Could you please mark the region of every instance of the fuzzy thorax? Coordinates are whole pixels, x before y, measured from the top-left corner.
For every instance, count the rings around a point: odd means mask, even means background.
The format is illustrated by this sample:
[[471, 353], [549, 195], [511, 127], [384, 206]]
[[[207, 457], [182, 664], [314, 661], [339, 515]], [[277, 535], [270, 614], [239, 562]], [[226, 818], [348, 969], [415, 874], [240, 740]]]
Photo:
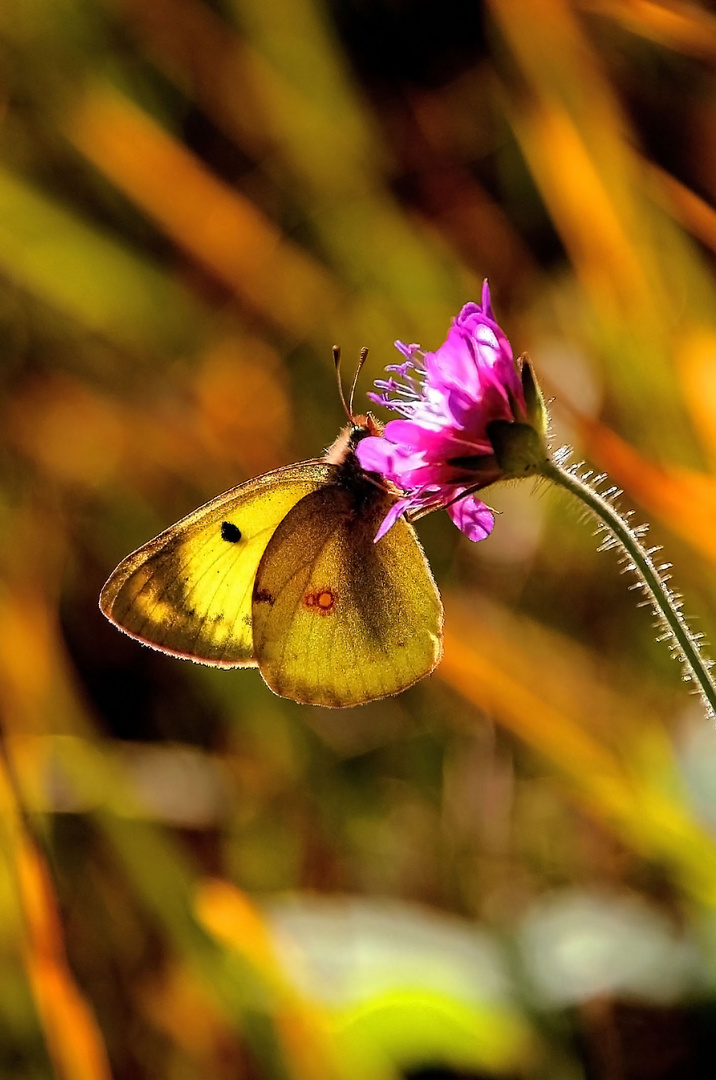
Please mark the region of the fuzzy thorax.
[[383, 432], [383, 425], [370, 414], [355, 416], [352, 422], [343, 427], [334, 441], [324, 454], [323, 461], [329, 464], [342, 466], [354, 452], [359, 443], [365, 438], [371, 436], [380, 437]]

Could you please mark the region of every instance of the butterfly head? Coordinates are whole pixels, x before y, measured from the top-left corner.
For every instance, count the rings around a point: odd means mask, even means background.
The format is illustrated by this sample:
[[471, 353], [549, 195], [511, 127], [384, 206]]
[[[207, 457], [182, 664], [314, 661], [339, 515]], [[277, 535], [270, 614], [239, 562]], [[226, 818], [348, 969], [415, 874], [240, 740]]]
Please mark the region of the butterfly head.
[[331, 464], [342, 466], [346, 465], [356, 470], [361, 470], [355, 454], [355, 450], [360, 441], [369, 436], [380, 436], [384, 428], [370, 413], [366, 415], [355, 415], [353, 411], [353, 401], [358, 378], [368, 356], [368, 350], [365, 346], [361, 349], [348, 400], [346, 400], [341, 377], [341, 351], [339, 346], [333, 346], [333, 355], [340, 399], [349, 422], [347, 426], [342, 429], [337, 438], [327, 451], [323, 460]]
[[387, 491], [393, 492], [393, 486], [388, 484], [380, 474], [364, 471], [355, 452], [358, 445], [364, 438], [383, 435], [383, 425], [370, 414], [354, 415], [353, 402], [357, 381], [368, 354], [368, 348], [361, 349], [348, 400], [345, 396], [340, 373], [340, 348], [334, 345], [333, 354], [337, 377], [339, 395], [349, 422], [341, 431], [334, 442], [325, 453], [323, 461], [338, 467], [337, 482], [353, 496], [354, 512], [361, 516], [369, 505], [384, 497]]
[[354, 459], [356, 468], [360, 468], [355, 455], [355, 448], [365, 437], [382, 435], [383, 425], [369, 413], [351, 417], [349, 424], [345, 425], [333, 443], [325, 453], [323, 460], [329, 464], [342, 465], [346, 464], [350, 459]]

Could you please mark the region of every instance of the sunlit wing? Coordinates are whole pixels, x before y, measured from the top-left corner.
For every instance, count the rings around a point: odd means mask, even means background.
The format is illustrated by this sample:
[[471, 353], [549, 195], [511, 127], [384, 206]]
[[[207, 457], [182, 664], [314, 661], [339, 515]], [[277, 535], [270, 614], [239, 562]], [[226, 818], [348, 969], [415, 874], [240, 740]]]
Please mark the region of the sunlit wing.
[[399, 692], [432, 670], [440, 658], [443, 614], [441, 602], [428, 564], [413, 528], [401, 518], [377, 544], [373, 542], [377, 529], [391, 503], [391, 497], [379, 492], [369, 505], [356, 512], [350, 491], [332, 483], [302, 498], [278, 526], [263, 554], [256, 575], [253, 610], [254, 653], [265, 681], [276, 693], [302, 702], [336, 707], [351, 706]]
[[285, 515], [303, 498], [331, 480], [336, 468], [313, 460], [268, 473], [237, 486], [199, 508], [125, 558], [104, 585], [99, 604], [105, 615], [126, 633], [155, 648], [182, 657], [225, 666], [247, 665], [255, 662], [252, 644], [252, 593], [257, 567], [271, 536]]

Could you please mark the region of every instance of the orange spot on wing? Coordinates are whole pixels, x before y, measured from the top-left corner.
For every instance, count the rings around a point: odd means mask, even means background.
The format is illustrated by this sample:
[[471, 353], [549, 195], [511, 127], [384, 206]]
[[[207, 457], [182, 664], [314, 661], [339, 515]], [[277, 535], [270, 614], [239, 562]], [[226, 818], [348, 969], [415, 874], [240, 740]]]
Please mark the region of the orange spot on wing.
[[304, 605], [307, 609], [322, 615], [329, 615], [333, 613], [335, 609], [337, 600], [335, 592], [329, 588], [322, 588], [320, 589], [308, 592], [304, 595], [303, 600]]

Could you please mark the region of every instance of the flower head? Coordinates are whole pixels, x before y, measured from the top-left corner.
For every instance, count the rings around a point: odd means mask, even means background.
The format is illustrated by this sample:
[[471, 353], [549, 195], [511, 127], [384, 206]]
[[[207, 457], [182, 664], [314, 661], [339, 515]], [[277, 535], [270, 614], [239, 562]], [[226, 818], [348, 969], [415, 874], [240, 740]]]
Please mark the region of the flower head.
[[493, 316], [488, 285], [484, 282], [481, 304], [467, 303], [452, 324], [445, 342], [436, 352], [425, 352], [417, 345], [395, 344], [406, 359], [400, 364], [387, 366], [391, 377], [375, 382], [381, 393], [369, 397], [402, 417], [387, 423], [383, 437], [367, 437], [355, 449], [362, 468], [382, 474], [406, 493], [392, 507], [375, 538], [380, 539], [402, 513], [417, 514], [444, 507], [455, 523], [472, 541], [484, 539], [491, 531], [495, 520], [490, 508], [473, 493], [501, 479], [534, 471], [544, 448], [544, 408], [527, 361], [515, 362], [509, 342]]

